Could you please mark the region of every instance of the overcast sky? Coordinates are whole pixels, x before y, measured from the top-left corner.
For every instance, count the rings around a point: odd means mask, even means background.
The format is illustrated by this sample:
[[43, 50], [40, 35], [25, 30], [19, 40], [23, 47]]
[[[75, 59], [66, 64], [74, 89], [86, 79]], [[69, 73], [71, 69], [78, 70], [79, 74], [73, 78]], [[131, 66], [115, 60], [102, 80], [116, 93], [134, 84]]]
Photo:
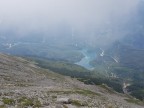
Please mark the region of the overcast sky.
[[[90, 29], [103, 27], [105, 24], [109, 24], [110, 23], [115, 19], [121, 19], [125, 21], [129, 19], [129, 18], [135, 11], [140, 0], [0, 0], [0, 27], [3, 29], [15, 29], [17, 33], [18, 32], [19, 36], [24, 36], [24, 34], [29, 32], [30, 31], [36, 31], [45, 32], [51, 28], [55, 27], [60, 23], [65, 23], [69, 25], [75, 30], [82, 32], [87, 32], [87, 35], [91, 32]], [[87, 36], [82, 37], [87, 39]]]

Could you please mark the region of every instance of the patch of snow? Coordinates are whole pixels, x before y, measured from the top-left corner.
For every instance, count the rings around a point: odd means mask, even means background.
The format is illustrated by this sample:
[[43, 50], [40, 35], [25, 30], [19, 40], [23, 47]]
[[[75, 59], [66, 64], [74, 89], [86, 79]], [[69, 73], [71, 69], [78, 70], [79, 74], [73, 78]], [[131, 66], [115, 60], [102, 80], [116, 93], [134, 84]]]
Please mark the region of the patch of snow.
[[129, 83], [125, 83], [124, 81], [123, 86], [123, 92], [126, 94], [128, 94], [127, 87], [131, 85]]
[[111, 58], [117, 63], [119, 63], [118, 59], [116, 57], [112, 57], [111, 55]]
[[99, 49], [103, 52], [99, 55], [101, 56], [104, 56], [105, 51], [101, 48]]
[[19, 44], [20, 43], [13, 43], [15, 44], [7, 43], [2, 45], [9, 47], [6, 49], [10, 49], [15, 46]]

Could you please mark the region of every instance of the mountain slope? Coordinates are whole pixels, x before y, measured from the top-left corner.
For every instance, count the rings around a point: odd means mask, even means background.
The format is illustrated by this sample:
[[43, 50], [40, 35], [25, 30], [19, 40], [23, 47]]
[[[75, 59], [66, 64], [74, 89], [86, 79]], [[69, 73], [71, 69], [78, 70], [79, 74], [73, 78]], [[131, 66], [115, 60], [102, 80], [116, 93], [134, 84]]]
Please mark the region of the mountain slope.
[[137, 108], [141, 108], [144, 106], [136, 105], [135, 103], [143, 105], [140, 101], [136, 100], [131, 97], [127, 97], [126, 95], [119, 94], [115, 92], [111, 89], [104, 85], [100, 86], [90, 85], [86, 85], [81, 82], [78, 81], [69, 77], [66, 77], [52, 72], [52, 71], [40, 68], [36, 66], [31, 62], [21, 58], [3, 54], [0, 54], [0, 79], [1, 83], [0, 88], [0, 108], [4, 108], [13, 107], [18, 108], [31, 106], [35, 107], [52, 108], [74, 108], [81, 107], [85, 108], [90, 107], [96, 107], [100, 108], [105, 106], [106, 108], [110, 108], [110, 107], [114, 108], [119, 107], [127, 108], [128, 107], [132, 108], [137, 107]]
[[113, 79], [119, 79], [121, 80], [120, 84], [124, 86], [126, 84], [127, 93], [128, 93], [135, 97], [139, 99], [144, 100], [144, 31], [144, 7], [144, 2], [142, 1], [141, 1], [137, 9], [137, 11], [122, 28], [126, 28], [124, 29], [128, 32], [127, 33], [123, 38], [118, 41], [114, 42], [110, 47], [104, 50], [104, 55], [100, 56], [97, 57], [96, 60], [94, 60], [90, 63], [97, 67], [99, 67], [97, 66], [102, 67], [102, 71], [106, 74], [109, 79], [111, 80], [111, 77], [113, 77]]
[[143, 100], [144, 98], [144, 91], [143, 93], [144, 87], [144, 66], [144, 49], [139, 47], [135, 46], [135, 44], [132, 44], [123, 40], [124, 41], [114, 43], [108, 50], [105, 50], [105, 55], [103, 56], [98, 56], [97, 59], [92, 62], [94, 66], [101, 66], [102, 68], [102, 69], [109, 79], [110, 81], [112, 77], [112, 80], [116, 80], [120, 79], [120, 82], [124, 87], [125, 83], [129, 85], [126, 88], [128, 93], [137, 98]]

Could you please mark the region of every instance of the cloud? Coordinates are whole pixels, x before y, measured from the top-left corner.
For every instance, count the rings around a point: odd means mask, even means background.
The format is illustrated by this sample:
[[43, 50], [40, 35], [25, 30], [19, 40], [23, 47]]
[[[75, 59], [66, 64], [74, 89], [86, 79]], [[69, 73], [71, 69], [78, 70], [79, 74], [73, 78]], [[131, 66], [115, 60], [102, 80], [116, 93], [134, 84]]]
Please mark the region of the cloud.
[[[3, 30], [9, 30], [11, 29], [15, 31], [18, 36], [27, 36], [31, 32], [38, 32], [38, 31], [46, 36], [50, 35], [51, 34], [46, 32], [50, 31], [57, 32], [54, 30], [61, 30], [61, 26], [71, 29], [73, 28], [75, 33], [79, 34], [79, 38], [83, 39], [87, 39], [92, 42], [94, 40], [99, 39], [99, 43], [100, 42], [105, 38], [109, 36], [107, 35], [96, 36], [96, 31], [99, 32], [103, 29], [104, 30], [107, 28], [112, 28], [117, 25], [118, 24], [116, 24], [118, 20], [124, 20], [119, 23], [127, 21], [132, 14], [135, 10], [140, 0], [0, 0], [1, 1], [0, 6], [0, 28]], [[114, 40], [120, 37], [119, 34], [118, 36], [114, 38]], [[65, 27], [62, 25], [67, 25]], [[108, 34], [113, 37], [113, 35]]]

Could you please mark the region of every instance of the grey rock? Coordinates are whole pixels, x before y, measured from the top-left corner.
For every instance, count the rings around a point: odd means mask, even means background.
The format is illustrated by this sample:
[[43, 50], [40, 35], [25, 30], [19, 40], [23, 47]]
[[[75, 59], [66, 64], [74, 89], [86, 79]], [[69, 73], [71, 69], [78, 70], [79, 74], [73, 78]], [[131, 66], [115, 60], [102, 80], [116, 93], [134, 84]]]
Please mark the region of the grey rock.
[[65, 104], [70, 104], [71, 103], [71, 99], [69, 98], [57, 98], [57, 101], [55, 102]]
[[0, 106], [4, 105], [4, 103], [0, 101]]
[[55, 108], [65, 108], [61, 105], [56, 105]]

